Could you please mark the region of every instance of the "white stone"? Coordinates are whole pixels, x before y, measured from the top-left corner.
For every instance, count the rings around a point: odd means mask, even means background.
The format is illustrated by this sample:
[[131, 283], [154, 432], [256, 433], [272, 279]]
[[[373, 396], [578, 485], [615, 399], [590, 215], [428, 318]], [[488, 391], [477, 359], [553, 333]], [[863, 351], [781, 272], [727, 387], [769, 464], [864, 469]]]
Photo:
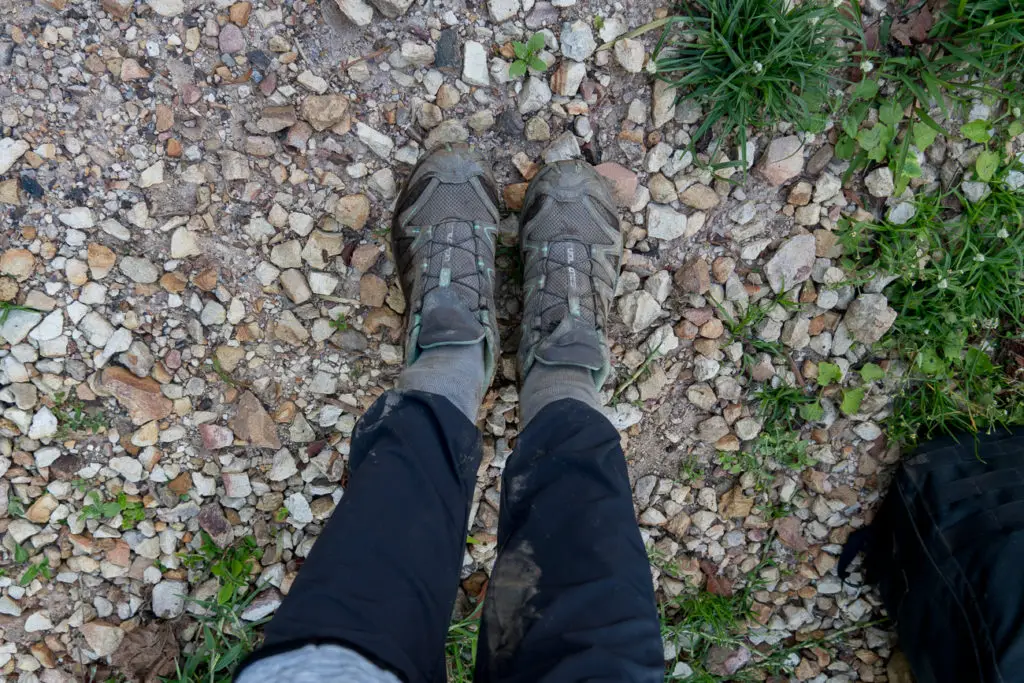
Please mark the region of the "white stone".
[[336, 3], [346, 17], [358, 26], [364, 27], [369, 25], [373, 18], [373, 8], [362, 0], [335, 0]]
[[357, 122], [355, 127], [357, 136], [363, 143], [367, 145], [374, 154], [385, 160], [389, 159], [391, 153], [394, 147], [393, 141], [386, 135], [361, 122]]
[[48, 314], [29, 334], [29, 338], [38, 341], [48, 341], [56, 338], [63, 333], [64, 322], [63, 313], [59, 308]]
[[28, 434], [29, 438], [37, 440], [52, 438], [57, 432], [59, 427], [57, 419], [48, 407], [43, 407], [34, 414]]
[[23, 140], [15, 140], [11, 138], [3, 138], [0, 142], [0, 175], [5, 174], [31, 146]]
[[576, 21], [563, 24], [560, 40], [561, 50], [565, 57], [574, 61], [582, 62], [589, 58], [598, 47], [590, 27], [585, 21]]
[[488, 11], [493, 22], [498, 23], [504, 22], [515, 17], [520, 8], [520, 0], [488, 0]]
[[552, 94], [546, 80], [547, 79], [531, 76], [524, 85], [519, 95], [519, 112], [522, 114], [528, 114], [541, 110], [551, 100]]
[[188, 593], [188, 588], [186, 582], [173, 580], [164, 580], [153, 587], [152, 598], [152, 608], [154, 613], [158, 618], [173, 619], [183, 614], [185, 606], [185, 600]]
[[302, 493], [297, 492], [285, 499], [284, 504], [289, 512], [289, 521], [298, 526], [302, 526], [309, 523], [313, 520], [312, 512], [308, 502]]
[[128, 482], [135, 483], [141, 481], [143, 474], [143, 468], [141, 463], [135, 458], [128, 456], [117, 456], [112, 458], [108, 461], [108, 465]]
[[32, 633], [43, 631], [48, 631], [54, 627], [46, 611], [40, 610], [29, 615], [26, 620], [23, 627], [25, 632]]
[[677, 211], [666, 205], [658, 204], [648, 204], [647, 209], [647, 232], [649, 237], [669, 241], [688, 235], [687, 224], [688, 220], [686, 215]]
[[164, 183], [164, 162], [161, 160], [147, 168], [140, 174], [139, 185], [142, 189]]
[[187, 258], [193, 256], [200, 256], [203, 252], [198, 241], [198, 234], [183, 226], [177, 229], [172, 235], [171, 242], [171, 257], [175, 259]]
[[464, 48], [463, 80], [470, 85], [485, 86], [490, 84], [486, 50], [481, 43], [474, 41], [466, 41]]
[[184, 13], [184, 4], [183, 0], [148, 0], [148, 3], [155, 13], [165, 17], [174, 17]]
[[61, 223], [70, 228], [77, 229], [91, 229], [95, 224], [95, 220], [92, 211], [86, 207], [75, 207], [59, 214], [58, 219]]

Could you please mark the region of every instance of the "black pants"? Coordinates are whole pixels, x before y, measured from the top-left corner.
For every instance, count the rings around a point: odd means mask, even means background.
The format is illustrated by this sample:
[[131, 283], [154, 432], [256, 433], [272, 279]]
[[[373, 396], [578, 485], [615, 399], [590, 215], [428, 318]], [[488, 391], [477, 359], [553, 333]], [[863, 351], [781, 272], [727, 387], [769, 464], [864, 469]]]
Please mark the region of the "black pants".
[[[635, 520], [626, 467], [617, 432], [600, 413], [576, 400], [564, 400], [546, 407], [521, 434], [504, 473], [499, 526], [499, 555], [487, 589], [477, 656], [477, 682], [662, 681], [662, 647], [648, 561]], [[363, 417], [353, 436], [350, 486], [303, 566], [289, 594], [266, 629], [266, 642], [254, 659], [314, 642], [346, 645], [409, 683], [445, 681], [444, 647], [467, 537], [467, 518], [481, 453], [481, 437], [475, 426], [443, 397], [414, 392], [385, 394]]]

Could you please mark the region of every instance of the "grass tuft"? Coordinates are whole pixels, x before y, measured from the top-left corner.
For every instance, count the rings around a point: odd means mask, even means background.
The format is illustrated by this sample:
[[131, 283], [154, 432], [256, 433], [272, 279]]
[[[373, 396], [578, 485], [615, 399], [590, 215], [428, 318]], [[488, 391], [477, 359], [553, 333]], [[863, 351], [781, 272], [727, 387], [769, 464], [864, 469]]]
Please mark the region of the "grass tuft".
[[[787, 10], [785, 0], [694, 0], [681, 6], [682, 14], [670, 18], [654, 53], [658, 77], [680, 90], [680, 97], [693, 100], [705, 108], [706, 117], [692, 138], [695, 144], [715, 127], [719, 141], [735, 135], [742, 159], [728, 164], [746, 169], [747, 127], [762, 128], [787, 120], [805, 130], [817, 132], [825, 127], [831, 72], [840, 67], [845, 57], [836, 40], [846, 31], [845, 20], [831, 4], [809, 0]], [[718, 148], [710, 155], [714, 161]]]

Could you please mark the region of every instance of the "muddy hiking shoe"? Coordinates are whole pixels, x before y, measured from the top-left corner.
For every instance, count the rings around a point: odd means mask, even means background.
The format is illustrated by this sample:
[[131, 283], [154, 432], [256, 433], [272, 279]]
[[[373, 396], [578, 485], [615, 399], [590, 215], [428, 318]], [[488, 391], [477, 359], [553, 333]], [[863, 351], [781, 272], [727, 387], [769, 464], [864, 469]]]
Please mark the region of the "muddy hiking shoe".
[[496, 231], [499, 218], [496, 187], [490, 171], [475, 151], [464, 145], [450, 145], [433, 151], [418, 163], [409, 178], [396, 206], [392, 229], [392, 246], [408, 308], [406, 363], [411, 366], [424, 350], [448, 346], [470, 346], [484, 342], [485, 387], [490, 385], [499, 352], [493, 287]]
[[616, 209], [604, 179], [590, 166], [581, 161], [561, 161], [546, 166], [532, 179], [525, 196], [520, 221], [520, 246], [523, 254], [525, 302], [519, 357], [520, 372], [523, 379], [534, 365], [581, 367], [589, 370], [597, 388], [602, 386], [611, 371], [606, 336], [608, 315], [617, 282], [622, 252], [622, 241]]

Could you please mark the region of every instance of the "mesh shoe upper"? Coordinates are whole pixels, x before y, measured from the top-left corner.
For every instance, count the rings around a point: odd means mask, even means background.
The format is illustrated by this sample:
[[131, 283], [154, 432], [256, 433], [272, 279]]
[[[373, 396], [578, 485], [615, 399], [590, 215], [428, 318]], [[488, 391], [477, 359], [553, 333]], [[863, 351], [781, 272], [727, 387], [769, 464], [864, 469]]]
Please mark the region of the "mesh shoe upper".
[[520, 223], [520, 239], [524, 263], [525, 306], [520, 354], [520, 367], [524, 376], [536, 361], [550, 365], [573, 365], [591, 369], [597, 386], [602, 385], [609, 372], [608, 352], [604, 338], [609, 310], [618, 277], [622, 246], [616, 211], [604, 181], [590, 166], [578, 161], [566, 161], [548, 165], [533, 179], [525, 197]]
[[486, 373], [489, 384], [496, 363], [497, 339], [493, 286], [496, 225], [498, 220], [497, 191], [489, 172], [477, 156], [464, 145], [435, 150], [417, 165], [398, 201], [392, 228], [392, 245], [409, 309], [409, 321], [406, 348], [407, 363], [413, 363], [422, 349], [445, 345], [473, 344], [483, 340], [485, 344]]

